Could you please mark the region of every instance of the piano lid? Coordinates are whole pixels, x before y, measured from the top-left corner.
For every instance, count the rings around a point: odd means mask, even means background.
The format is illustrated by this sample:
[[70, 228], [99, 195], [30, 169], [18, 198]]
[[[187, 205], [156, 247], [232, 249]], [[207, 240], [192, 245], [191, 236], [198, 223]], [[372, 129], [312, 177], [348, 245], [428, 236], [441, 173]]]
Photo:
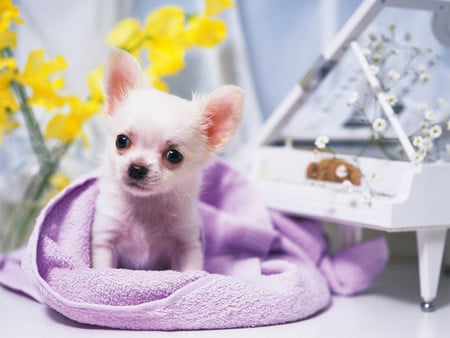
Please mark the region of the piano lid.
[[[439, 1], [382, 1], [366, 0], [350, 19], [311, 69], [280, 105], [263, 129], [258, 144], [270, 144], [283, 142], [288, 138], [296, 146], [308, 149], [314, 149], [314, 140], [319, 136], [327, 136], [330, 140], [328, 146], [340, 153], [413, 161], [419, 160], [432, 161], [439, 159], [450, 160], [450, 133], [447, 128], [450, 117], [450, 92], [444, 84], [450, 82], [450, 51], [441, 43], [450, 40], [449, 21], [441, 20], [442, 16], [450, 14], [450, 3]], [[441, 29], [443, 23], [448, 25]]]

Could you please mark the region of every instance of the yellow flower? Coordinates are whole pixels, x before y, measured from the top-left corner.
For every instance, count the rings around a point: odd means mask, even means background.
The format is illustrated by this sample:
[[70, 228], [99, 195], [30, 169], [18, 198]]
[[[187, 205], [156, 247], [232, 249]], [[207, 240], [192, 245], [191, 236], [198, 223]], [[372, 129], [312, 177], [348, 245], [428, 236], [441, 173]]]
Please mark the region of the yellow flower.
[[107, 37], [107, 41], [109, 44], [125, 50], [132, 53], [136, 52], [139, 45], [140, 41], [144, 39], [144, 33], [141, 29], [139, 20], [132, 18], [125, 18], [109, 33]]
[[234, 7], [234, 4], [232, 0], [205, 0], [205, 7], [204, 14], [207, 16], [214, 16], [227, 9], [230, 8]]
[[104, 95], [102, 86], [103, 80], [103, 66], [101, 66], [89, 72], [87, 79], [88, 87], [90, 95], [90, 99], [95, 101], [102, 102], [104, 101]]
[[164, 76], [177, 74], [180, 70], [184, 68], [185, 64], [184, 57], [185, 49], [179, 45], [164, 41], [159, 41], [153, 43], [149, 51], [148, 56], [150, 63], [150, 71], [155, 75], [160, 76]]
[[17, 40], [16, 33], [10, 30], [6, 30], [2, 32], [0, 30], [0, 50], [7, 47], [11, 48], [15, 48], [17, 44]]
[[212, 47], [216, 45], [222, 41], [226, 36], [227, 32], [227, 28], [224, 22], [218, 19], [215, 19], [204, 16], [195, 16], [190, 19], [188, 23], [188, 32], [192, 43], [204, 47]]
[[45, 139], [53, 138], [58, 139], [64, 143], [68, 143], [73, 141], [80, 136], [80, 127], [79, 123], [72, 115], [68, 115], [60, 113], [54, 115], [47, 125], [45, 133]]
[[8, 69], [13, 70], [17, 67], [17, 62], [15, 59], [11, 57], [7, 57], [7, 58], [0, 59], [0, 75], [4, 70]]
[[153, 77], [155, 78], [151, 78], [151, 82], [153, 87], [161, 91], [168, 92], [169, 92], [169, 89], [167, 85], [164, 81], [157, 77]]
[[64, 78], [60, 76], [55, 77], [55, 73], [59, 72], [67, 68], [67, 62], [63, 57], [59, 55], [52, 60], [44, 61], [44, 50], [35, 50], [30, 53], [24, 70], [22, 74], [17, 78], [21, 83], [31, 88], [32, 92], [30, 99], [30, 104], [40, 105], [48, 109], [52, 109], [56, 107], [60, 107], [65, 102], [62, 96], [61, 96], [56, 92], [64, 87]]
[[149, 14], [146, 19], [144, 30], [150, 37], [152, 45], [156, 41], [169, 41], [173, 44], [177, 44], [181, 47], [187, 48], [189, 45], [189, 39], [185, 30], [185, 13], [181, 7], [168, 5], [159, 8]]
[[3, 31], [7, 30], [11, 23], [12, 21], [16, 24], [22, 24], [23, 20], [19, 18], [19, 8], [13, 5], [12, 1], [10, 0], [0, 0], [0, 32], [5, 32]]
[[54, 138], [59, 140], [64, 143], [69, 143], [80, 137], [84, 140], [85, 145], [88, 143], [82, 130], [82, 125], [98, 111], [98, 105], [89, 100], [83, 102], [79, 97], [71, 96], [65, 98], [70, 110], [67, 114], [62, 113], [58, 113], [53, 116], [48, 123], [44, 135], [46, 139]]
[[[185, 67], [185, 53], [194, 46], [211, 47], [222, 41], [226, 36], [227, 32], [225, 22], [212, 17], [235, 5], [232, 0], [206, 0], [203, 15], [187, 15], [181, 7], [172, 5], [163, 6], [155, 10], [148, 15], [142, 28], [137, 20], [133, 18], [127, 18], [120, 22], [108, 37], [108, 42], [130, 52], [135, 56], [139, 58], [144, 50], [149, 60], [149, 66], [146, 71], [149, 76], [154, 87], [164, 91], [168, 91], [167, 84], [161, 79], [165, 76], [175, 75]], [[93, 92], [97, 92], [93, 75], [88, 79], [92, 98], [96, 96]]]
[[60, 191], [70, 184], [70, 178], [66, 175], [62, 173], [55, 173], [50, 179], [50, 184], [58, 191]]
[[[8, 112], [2, 109], [1, 102], [0, 104], [0, 145], [1, 145], [3, 137], [3, 135], [13, 130], [18, 127], [18, 124], [12, 117]], [[2, 99], [1, 96], [0, 94], [0, 99]]]
[[66, 175], [62, 173], [54, 173], [56, 174], [52, 175], [49, 181], [50, 185], [54, 188], [52, 190], [47, 192], [43, 200], [44, 200], [45, 204], [46, 204], [62, 190], [70, 184], [70, 178]]
[[7, 92], [0, 92], [0, 146], [2, 142], [3, 135], [10, 132], [19, 126], [18, 122], [14, 119], [14, 115], [11, 110], [11, 105], [12, 101], [7, 101], [12, 99], [9, 97], [11, 93]]
[[190, 38], [185, 26], [185, 13], [181, 7], [168, 5], [159, 8], [151, 13], [147, 16], [144, 29], [147, 35], [150, 36], [150, 40], [144, 45], [148, 50], [148, 58], [150, 62], [149, 73], [153, 85], [158, 88], [163, 90], [167, 90], [167, 85], [160, 78], [164, 76], [168, 76], [176, 74], [185, 67], [185, 61], [184, 59], [186, 50], [191, 47]]
[[19, 109], [19, 105], [13, 92], [10, 86], [11, 81], [15, 79], [16, 61], [12, 58], [5, 58], [0, 60], [0, 144], [1, 142], [2, 136], [6, 133], [11, 131], [17, 127], [18, 123], [14, 119], [14, 113]]

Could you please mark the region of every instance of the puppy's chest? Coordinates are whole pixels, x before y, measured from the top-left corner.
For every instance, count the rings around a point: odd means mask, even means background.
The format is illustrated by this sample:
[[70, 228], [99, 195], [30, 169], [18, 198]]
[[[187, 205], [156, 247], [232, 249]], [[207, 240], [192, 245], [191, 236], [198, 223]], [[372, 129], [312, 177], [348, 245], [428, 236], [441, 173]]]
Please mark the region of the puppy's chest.
[[161, 268], [170, 263], [170, 253], [176, 249], [177, 241], [176, 227], [178, 226], [179, 221], [176, 215], [161, 211], [154, 211], [138, 214], [127, 213], [120, 236], [116, 238], [116, 246], [118, 253], [120, 262], [123, 267], [140, 269], [143, 268], [152, 268], [156, 269]]

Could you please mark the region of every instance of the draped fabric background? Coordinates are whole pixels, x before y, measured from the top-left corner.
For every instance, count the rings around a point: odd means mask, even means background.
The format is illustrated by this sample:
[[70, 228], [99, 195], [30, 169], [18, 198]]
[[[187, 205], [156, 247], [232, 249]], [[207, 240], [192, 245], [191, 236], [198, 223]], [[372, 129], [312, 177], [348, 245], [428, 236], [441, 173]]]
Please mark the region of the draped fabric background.
[[[168, 80], [171, 92], [190, 99], [192, 91], [207, 92], [222, 84], [231, 83], [241, 86], [246, 94], [244, 120], [237, 135], [227, 149], [225, 156], [232, 157], [256, 134], [260, 126], [286, 94], [299, 80], [337, 31], [363, 0], [279, 0], [235, 0], [236, 6], [221, 15], [227, 21], [229, 32], [228, 38], [220, 47], [209, 50], [197, 49], [190, 51], [187, 56], [187, 66], [178, 76]], [[16, 0], [26, 24], [18, 27], [19, 43], [17, 50], [19, 61], [23, 64], [29, 50], [42, 47], [49, 58], [62, 53], [69, 62], [69, 69], [65, 72], [67, 91], [86, 96], [86, 76], [89, 71], [105, 61], [109, 51], [105, 38], [109, 30], [123, 17], [132, 16], [142, 19], [153, 9], [167, 3], [179, 5], [189, 11], [202, 10], [203, 0], [57, 0]], [[23, 132], [17, 132], [12, 136], [5, 138], [0, 153], [0, 198], [19, 198], [22, 191], [18, 188], [13, 191], [8, 188], [13, 184], [18, 187], [23, 186], [23, 178], [33, 173], [33, 156]], [[101, 158], [103, 145], [101, 118], [96, 117], [87, 130], [91, 144], [88, 149], [82, 149], [81, 144], [72, 148], [70, 158], [63, 162], [63, 167], [74, 177], [97, 166]], [[389, 20], [418, 20], [413, 14], [392, 16]], [[449, 68], [450, 58], [448, 52], [442, 58]], [[420, 35], [420, 24], [415, 26]]]

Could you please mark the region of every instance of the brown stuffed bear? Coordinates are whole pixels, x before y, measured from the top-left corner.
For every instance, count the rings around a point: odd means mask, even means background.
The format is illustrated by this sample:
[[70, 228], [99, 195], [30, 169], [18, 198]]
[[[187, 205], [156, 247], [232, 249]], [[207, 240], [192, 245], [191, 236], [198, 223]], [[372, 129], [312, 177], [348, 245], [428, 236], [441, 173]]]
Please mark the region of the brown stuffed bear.
[[354, 185], [361, 185], [361, 171], [354, 165], [342, 159], [336, 158], [327, 158], [329, 159], [324, 159], [319, 162], [313, 162], [308, 165], [306, 174], [307, 178], [308, 178], [333, 182], [342, 182], [346, 180], [350, 181]]

